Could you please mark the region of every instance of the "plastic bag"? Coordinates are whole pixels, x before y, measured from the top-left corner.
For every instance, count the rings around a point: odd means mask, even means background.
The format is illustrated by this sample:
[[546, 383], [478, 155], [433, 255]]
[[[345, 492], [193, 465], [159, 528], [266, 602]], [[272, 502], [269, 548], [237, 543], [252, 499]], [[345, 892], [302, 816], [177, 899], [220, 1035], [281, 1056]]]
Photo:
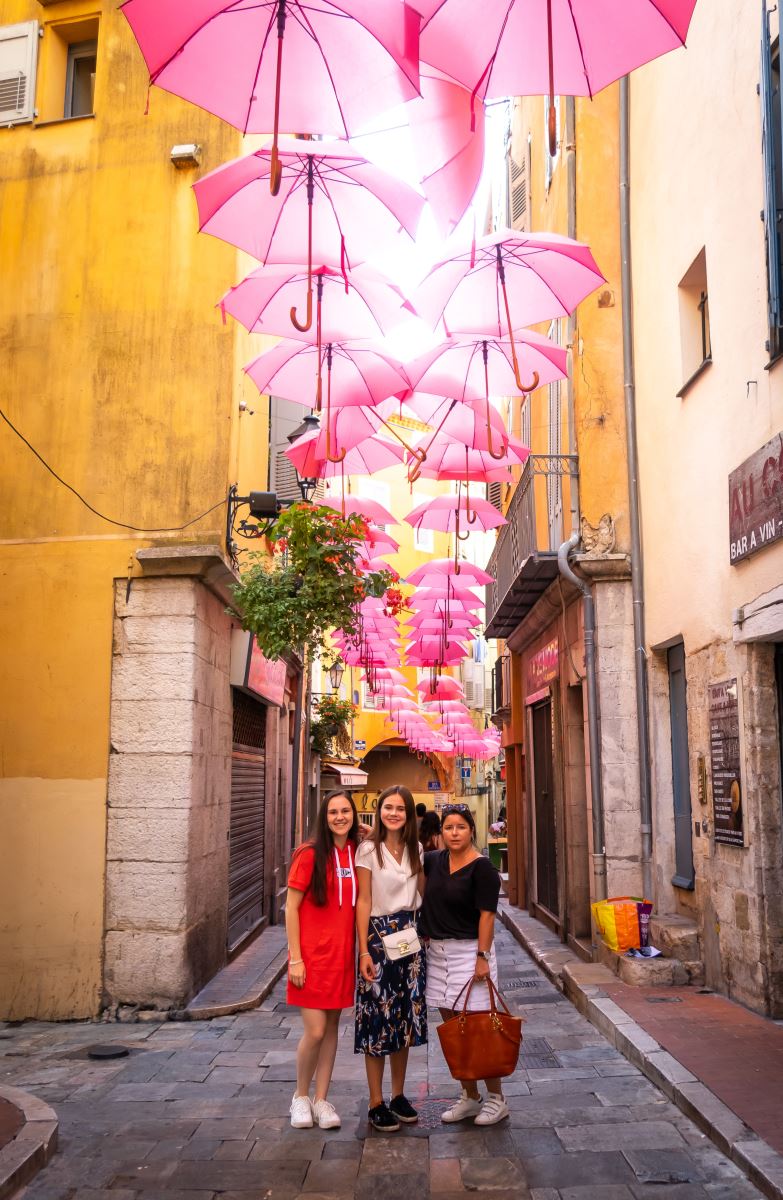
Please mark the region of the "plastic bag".
[[591, 907], [596, 925], [605, 943], [610, 949], [622, 953], [631, 948], [647, 944], [646, 929], [644, 942], [642, 938], [640, 912], [646, 918], [645, 925], [649, 924], [649, 915], [652, 910], [651, 902], [637, 897], [623, 896], [592, 903]]

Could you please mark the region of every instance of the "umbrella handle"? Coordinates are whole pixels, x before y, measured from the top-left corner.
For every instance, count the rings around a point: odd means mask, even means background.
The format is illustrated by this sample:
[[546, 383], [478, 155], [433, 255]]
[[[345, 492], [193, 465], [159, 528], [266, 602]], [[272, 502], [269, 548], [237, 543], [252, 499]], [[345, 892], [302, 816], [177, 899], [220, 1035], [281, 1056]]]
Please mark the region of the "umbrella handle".
[[306, 320], [303, 325], [297, 318], [297, 311], [295, 305], [290, 308], [290, 319], [295, 328], [301, 332], [306, 332], [311, 328], [313, 317], [312, 294], [312, 256], [313, 234], [314, 169], [311, 156], [308, 166], [307, 192], [308, 212], [308, 230], [307, 297]]
[[552, 19], [552, 0], [547, 0], [547, 20], [548, 54], [549, 98], [548, 129], [549, 156], [554, 158], [557, 151], [557, 138], [556, 134], [557, 126], [554, 96], [553, 38]]
[[330, 422], [331, 408], [331, 376], [332, 354], [332, 346], [330, 342], [327, 347], [327, 392], [326, 415], [326, 451], [327, 459], [333, 463], [340, 463], [346, 458], [346, 448], [343, 448], [341, 452], [336, 456], [332, 455]]
[[333, 463], [340, 463], [346, 458], [346, 448], [343, 448], [337, 456], [333, 456], [331, 444], [331, 435], [327, 419], [326, 436], [326, 455], [328, 460]]
[[[501, 445], [500, 451], [496, 453], [493, 446], [492, 437], [492, 429], [490, 417], [490, 410], [489, 401], [487, 400], [486, 418], [487, 444], [488, 453], [492, 459], [498, 461], [504, 458], [505, 454], [505, 448]], [[469, 523], [474, 523], [476, 516], [474, 512], [473, 518], [468, 517]]]
[[413, 484], [418, 480], [421, 474], [422, 465], [422, 460], [417, 459], [415, 465], [412, 470], [409, 469], [407, 477], [409, 483]]
[[316, 350], [317, 358], [317, 377], [315, 411], [320, 413], [322, 402], [322, 309], [323, 275], [319, 274], [317, 284]]

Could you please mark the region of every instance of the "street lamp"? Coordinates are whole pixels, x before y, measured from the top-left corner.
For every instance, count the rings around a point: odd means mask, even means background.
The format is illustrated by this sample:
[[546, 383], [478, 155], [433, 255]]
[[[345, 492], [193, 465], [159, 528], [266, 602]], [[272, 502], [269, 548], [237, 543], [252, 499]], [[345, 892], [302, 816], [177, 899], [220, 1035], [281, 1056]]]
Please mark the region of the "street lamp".
[[[295, 430], [287, 436], [287, 440], [293, 445], [300, 437], [306, 434], [319, 431], [320, 425], [318, 417], [313, 413], [309, 413]], [[297, 468], [296, 473], [297, 482], [303, 501], [309, 503], [314, 495], [318, 482], [318, 478], [301, 476]]]
[[340, 687], [344, 672], [344, 664], [338, 659], [330, 668], [328, 673], [333, 692], [337, 692]]

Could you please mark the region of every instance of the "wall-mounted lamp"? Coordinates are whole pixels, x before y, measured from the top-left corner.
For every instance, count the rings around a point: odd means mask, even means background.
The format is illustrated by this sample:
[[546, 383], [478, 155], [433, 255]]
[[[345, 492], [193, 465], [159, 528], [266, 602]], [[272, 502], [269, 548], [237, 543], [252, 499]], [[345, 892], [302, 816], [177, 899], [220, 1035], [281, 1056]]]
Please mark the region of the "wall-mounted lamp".
[[[253, 491], [246, 496], [239, 496], [237, 485], [232, 485], [229, 490], [227, 505], [226, 548], [233, 565], [237, 565], [238, 548], [234, 538], [234, 534], [253, 539], [264, 537], [279, 516], [283, 506], [274, 492]], [[239, 510], [246, 506], [253, 521], [243, 518], [237, 522]]]
[[334, 692], [339, 690], [342, 680], [344, 672], [344, 664], [338, 659], [330, 668], [328, 672], [331, 685]]
[[[302, 435], [320, 431], [320, 423], [317, 416], [313, 413], [308, 413], [302, 422], [286, 439], [293, 445]], [[296, 479], [303, 501], [309, 503], [314, 495], [318, 482], [318, 478], [302, 476], [296, 469]]]
[[201, 145], [194, 143], [178, 144], [172, 147], [170, 154], [172, 164], [178, 169], [186, 169], [196, 167], [200, 165], [201, 157]]

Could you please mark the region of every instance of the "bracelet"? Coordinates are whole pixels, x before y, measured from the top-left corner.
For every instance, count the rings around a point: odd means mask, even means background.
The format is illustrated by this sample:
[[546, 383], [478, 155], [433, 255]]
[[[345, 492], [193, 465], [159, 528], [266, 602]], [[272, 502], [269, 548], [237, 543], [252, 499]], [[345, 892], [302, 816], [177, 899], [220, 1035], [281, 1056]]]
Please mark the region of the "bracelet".
[[296, 960], [289, 960], [289, 967], [296, 965], [298, 965], [303, 964], [304, 960], [303, 959], [300, 959]]
[[359, 957], [360, 958], [366, 956], [372, 957], [372, 956], [369, 951], [363, 951], [365, 952], [360, 952]]

